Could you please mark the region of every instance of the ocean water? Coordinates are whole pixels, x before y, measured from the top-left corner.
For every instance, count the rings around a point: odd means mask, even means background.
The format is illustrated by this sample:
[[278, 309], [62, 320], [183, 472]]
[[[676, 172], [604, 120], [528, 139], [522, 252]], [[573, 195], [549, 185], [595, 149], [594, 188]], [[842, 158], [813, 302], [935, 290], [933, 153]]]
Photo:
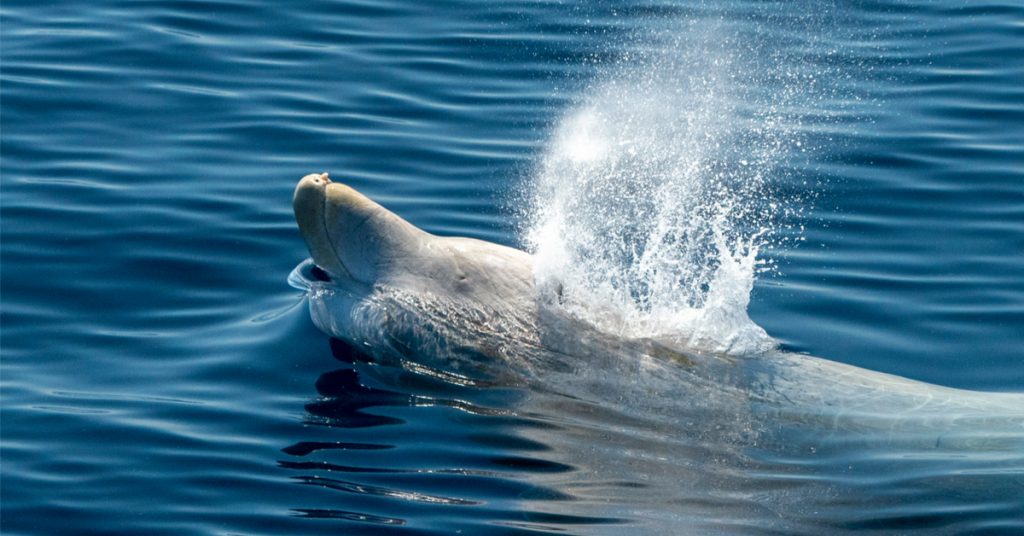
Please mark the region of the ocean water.
[[582, 319], [620, 337], [673, 337], [709, 351], [749, 357], [763, 344], [937, 385], [976, 391], [1024, 392], [1024, 7], [1017, 2], [539, 2], [336, 2], [315, 4], [178, 1], [51, 3], [9, 1], [0, 6], [2, 368], [0, 372], [0, 527], [4, 534], [207, 534], [846, 533], [1019, 533], [1024, 531], [1024, 454], [1018, 420], [942, 437], [926, 447], [865, 424], [855, 442], [823, 426], [745, 422], [723, 402], [710, 410], [673, 391], [675, 369], [651, 371], [581, 362], [549, 372], [544, 383], [484, 382], [380, 363], [313, 327], [304, 291], [287, 284], [291, 270], [308, 256], [292, 215], [291, 192], [302, 174], [326, 170], [431, 233], [479, 238], [536, 251], [541, 283], [560, 283]]

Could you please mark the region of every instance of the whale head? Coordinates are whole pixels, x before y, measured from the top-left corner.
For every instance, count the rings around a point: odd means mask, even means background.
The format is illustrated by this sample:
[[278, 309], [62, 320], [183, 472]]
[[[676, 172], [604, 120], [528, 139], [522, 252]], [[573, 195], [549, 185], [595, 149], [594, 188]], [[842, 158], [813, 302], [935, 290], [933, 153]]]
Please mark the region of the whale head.
[[440, 355], [440, 348], [480, 347], [474, 355], [490, 355], [505, 344], [479, 343], [494, 339], [494, 333], [515, 334], [518, 348], [535, 333], [536, 306], [532, 256], [520, 250], [471, 238], [436, 236], [420, 229], [350, 187], [331, 180], [325, 172], [304, 176], [295, 189], [293, 204], [297, 222], [315, 265], [329, 277], [309, 269], [308, 260], [298, 266], [289, 280], [295, 287], [307, 289], [312, 320], [322, 331], [365, 348], [377, 348], [382, 357], [401, 340], [402, 356], [416, 348], [416, 356]]
[[383, 207], [345, 184], [331, 181], [327, 173], [313, 173], [302, 178], [296, 188], [293, 203], [297, 223], [315, 264], [330, 275], [332, 279], [352, 281], [370, 286], [396, 265], [417, 257], [419, 252], [433, 237]]

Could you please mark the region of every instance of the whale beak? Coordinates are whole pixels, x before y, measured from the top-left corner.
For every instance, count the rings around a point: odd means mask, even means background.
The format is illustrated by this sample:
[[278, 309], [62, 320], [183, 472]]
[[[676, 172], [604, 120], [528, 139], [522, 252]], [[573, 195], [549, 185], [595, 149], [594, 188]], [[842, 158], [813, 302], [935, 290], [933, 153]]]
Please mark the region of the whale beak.
[[296, 219], [303, 237], [315, 264], [331, 275], [351, 277], [341, 262], [331, 241], [325, 222], [325, 203], [327, 186], [331, 183], [327, 172], [307, 175], [300, 180], [295, 190], [293, 198], [293, 206]]
[[352, 188], [339, 182], [332, 182], [326, 172], [307, 175], [299, 181], [294, 194], [293, 203], [296, 219], [314, 262], [333, 277], [371, 284], [376, 280], [381, 269], [389, 263], [408, 258], [428, 234], [420, 230]]

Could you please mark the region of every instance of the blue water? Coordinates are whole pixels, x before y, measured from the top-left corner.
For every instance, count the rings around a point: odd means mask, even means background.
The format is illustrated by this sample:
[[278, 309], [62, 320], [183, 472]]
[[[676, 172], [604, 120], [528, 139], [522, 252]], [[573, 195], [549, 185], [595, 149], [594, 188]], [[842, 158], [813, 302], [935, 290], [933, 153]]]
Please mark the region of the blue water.
[[[759, 274], [750, 301], [749, 316], [787, 349], [944, 386], [985, 391], [1024, 391], [1024, 7], [1017, 2], [769, 3], [735, 1], [698, 3], [394, 2], [317, 3], [147, 1], [70, 3], [3, 2], [2, 14], [2, 484], [3, 534], [205, 534], [630, 532], [758, 532], [1024, 532], [1024, 479], [1020, 464], [989, 473], [950, 463], [891, 480], [900, 458], [788, 457], [768, 474], [753, 467], [687, 472], [694, 480], [651, 483], [668, 469], [698, 463], [674, 439], [678, 429], [567, 398], [545, 408], [523, 402], [548, 397], [517, 387], [462, 385], [370, 362], [312, 327], [302, 293], [285, 283], [291, 269], [308, 255], [292, 216], [291, 193], [299, 176], [326, 169], [427, 231], [524, 244], [522, 197], [536, 179], [559, 124], [603, 87], [653, 67], [671, 81], [723, 50], [735, 51], [735, 84], [750, 109], [776, 108], [773, 139], [782, 143], [760, 193], [788, 207], [770, 218], [773, 233], [760, 254], [777, 267]], [[823, 492], [810, 512], [797, 490], [810, 481]], [[646, 63], [635, 59], [660, 47], [681, 61]], [[836, 468], [850, 465], [845, 478], [826, 481]], [[592, 460], [621, 460], [609, 470]]]

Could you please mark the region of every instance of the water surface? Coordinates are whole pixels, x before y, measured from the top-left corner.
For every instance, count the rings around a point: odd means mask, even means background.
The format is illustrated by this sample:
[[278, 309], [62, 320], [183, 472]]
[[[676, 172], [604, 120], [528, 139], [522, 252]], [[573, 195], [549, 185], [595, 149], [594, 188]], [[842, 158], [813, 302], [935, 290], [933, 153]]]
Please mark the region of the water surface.
[[[759, 255], [776, 267], [757, 276], [748, 315], [786, 348], [945, 386], [986, 391], [1024, 391], [1024, 258], [1024, 10], [1016, 2], [764, 3], [597, 2], [584, 6], [538, 2], [336, 2], [305, 6], [267, 2], [103, 1], [88, 4], [4, 2], [2, 15], [2, 117], [3, 533], [148, 534], [470, 533], [666, 531], [666, 527], [705, 532], [1006, 532], [1023, 531], [1021, 463], [912, 464], [884, 448], [853, 458], [848, 450], [767, 454], [739, 452], [763, 465], [718, 464], [654, 411], [663, 392], [626, 401], [619, 412], [582, 399], [501, 386], [465, 385], [370, 363], [313, 328], [301, 294], [285, 278], [307, 254], [291, 215], [291, 189], [302, 174], [326, 169], [428, 231], [528, 246], [536, 204], [528, 195], [544, 185], [561, 132], [589, 108], [622, 133], [660, 133], [656, 162], [680, 163], [698, 149], [712, 170], [735, 170], [749, 147], [753, 172], [700, 175], [761, 182], [735, 199], [752, 210], [732, 230], [770, 229]], [[637, 165], [628, 176], [635, 182], [674, 175]], [[673, 488], [650, 480], [660, 475], [688, 475]], [[716, 443], [744, 449], [740, 430]]]

